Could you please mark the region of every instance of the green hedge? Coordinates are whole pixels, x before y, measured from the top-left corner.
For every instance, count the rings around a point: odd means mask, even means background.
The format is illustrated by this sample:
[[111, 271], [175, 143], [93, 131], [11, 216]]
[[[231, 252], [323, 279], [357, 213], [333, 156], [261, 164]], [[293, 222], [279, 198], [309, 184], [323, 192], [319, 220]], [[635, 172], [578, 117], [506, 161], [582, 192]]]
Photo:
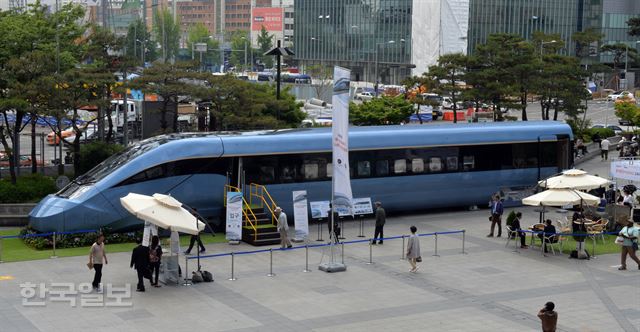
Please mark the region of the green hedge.
[[55, 193], [57, 190], [54, 178], [49, 177], [38, 174], [32, 174], [30, 175], [22, 176], [17, 179], [16, 185], [13, 185], [9, 179], [4, 179], [0, 180], [0, 203], [4, 204], [9, 203], [29, 203], [36, 202], [49, 194]]
[[121, 145], [109, 143], [101, 142], [91, 142], [93, 143], [86, 144], [81, 147], [79, 155], [79, 164], [80, 164], [78, 176], [84, 174], [114, 154], [119, 152], [123, 150], [123, 147]]
[[[56, 247], [60, 249], [65, 248], [85, 247], [93, 244], [97, 238], [98, 232], [93, 232], [89, 233], [67, 234], [57, 236]], [[105, 238], [105, 243], [109, 244], [124, 243], [132, 243], [138, 238], [142, 238], [142, 231], [122, 233], [108, 233], [103, 231]], [[53, 240], [52, 236], [40, 236], [36, 237], [27, 237], [23, 238], [23, 242], [28, 246], [38, 250], [52, 249], [53, 245]], [[38, 232], [32, 228], [26, 227], [20, 231], [20, 236], [38, 234]]]
[[601, 139], [607, 138], [615, 136], [615, 132], [612, 129], [608, 128], [591, 128], [587, 130], [585, 130], [585, 134], [588, 134], [592, 141], [596, 133], [600, 136]]

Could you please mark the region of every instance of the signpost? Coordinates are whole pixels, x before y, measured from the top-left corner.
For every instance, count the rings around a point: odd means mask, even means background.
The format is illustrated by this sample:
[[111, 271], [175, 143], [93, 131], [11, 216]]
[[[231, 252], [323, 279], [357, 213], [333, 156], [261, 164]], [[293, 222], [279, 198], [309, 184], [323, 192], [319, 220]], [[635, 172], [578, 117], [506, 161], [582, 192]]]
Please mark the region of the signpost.
[[227, 200], [226, 223], [226, 238], [230, 244], [238, 244], [242, 238], [242, 210], [243, 196], [241, 192], [227, 192]]
[[304, 191], [293, 191], [293, 200], [295, 231], [294, 242], [302, 242], [309, 236], [308, 219], [307, 196], [307, 192], [303, 190]]

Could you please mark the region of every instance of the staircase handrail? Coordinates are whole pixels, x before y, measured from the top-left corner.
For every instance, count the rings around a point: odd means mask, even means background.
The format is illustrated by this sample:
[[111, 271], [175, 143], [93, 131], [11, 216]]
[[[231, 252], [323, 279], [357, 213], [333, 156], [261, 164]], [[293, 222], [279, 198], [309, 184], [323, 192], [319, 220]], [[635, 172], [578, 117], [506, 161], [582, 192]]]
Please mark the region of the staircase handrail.
[[[265, 186], [251, 182], [250, 187], [250, 192], [252, 197], [254, 195], [261, 200], [261, 207], [263, 207], [262, 204], [266, 205], [271, 215], [271, 220], [273, 225], [275, 225], [275, 221], [277, 220], [277, 216], [275, 214], [275, 208], [277, 205], [275, 201], [272, 197], [268, 191]], [[253, 192], [253, 188], [255, 188], [255, 195]], [[268, 200], [265, 197], [265, 193]], [[260, 190], [260, 193], [257, 191]]]

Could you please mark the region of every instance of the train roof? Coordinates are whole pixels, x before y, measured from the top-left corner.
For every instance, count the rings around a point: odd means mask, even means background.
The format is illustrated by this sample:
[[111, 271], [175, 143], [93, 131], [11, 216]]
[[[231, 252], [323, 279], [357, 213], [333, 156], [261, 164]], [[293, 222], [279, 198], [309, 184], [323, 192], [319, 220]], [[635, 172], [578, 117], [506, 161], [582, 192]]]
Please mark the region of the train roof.
[[[349, 128], [349, 150], [385, 149], [436, 146], [447, 146], [517, 142], [546, 141], [555, 141], [560, 133], [572, 137], [571, 127], [563, 123], [550, 121], [531, 121], [527, 122], [501, 122], [462, 124], [455, 124], [387, 126], [374, 126], [360, 127], [354, 126]], [[306, 128], [304, 129], [294, 129], [218, 134], [222, 142], [224, 155], [253, 155], [281, 153], [293, 153], [301, 151], [312, 152], [331, 151], [331, 128]]]

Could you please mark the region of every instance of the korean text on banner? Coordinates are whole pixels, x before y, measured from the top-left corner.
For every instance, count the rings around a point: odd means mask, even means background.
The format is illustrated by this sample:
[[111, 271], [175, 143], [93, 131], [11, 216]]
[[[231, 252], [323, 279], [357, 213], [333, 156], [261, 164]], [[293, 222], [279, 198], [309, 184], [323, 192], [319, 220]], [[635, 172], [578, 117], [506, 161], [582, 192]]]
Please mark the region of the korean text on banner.
[[307, 238], [309, 234], [308, 223], [307, 193], [306, 191], [293, 191], [293, 204], [294, 212], [295, 234], [295, 239], [303, 239]]
[[624, 160], [620, 161], [615, 161], [611, 163], [611, 177], [621, 179], [632, 181], [640, 181], [640, 162], [633, 160]]
[[333, 184], [333, 191], [334, 209], [339, 212], [352, 215], [352, 193], [350, 180], [348, 150], [348, 133], [349, 121], [348, 117], [349, 107], [350, 75], [350, 71], [346, 69], [336, 66], [334, 69], [334, 79], [333, 96], [332, 141], [333, 155], [332, 164], [333, 174], [332, 178]]
[[243, 196], [241, 192], [228, 192], [227, 195], [226, 225], [226, 239], [230, 241], [240, 241], [242, 237], [242, 210]]

